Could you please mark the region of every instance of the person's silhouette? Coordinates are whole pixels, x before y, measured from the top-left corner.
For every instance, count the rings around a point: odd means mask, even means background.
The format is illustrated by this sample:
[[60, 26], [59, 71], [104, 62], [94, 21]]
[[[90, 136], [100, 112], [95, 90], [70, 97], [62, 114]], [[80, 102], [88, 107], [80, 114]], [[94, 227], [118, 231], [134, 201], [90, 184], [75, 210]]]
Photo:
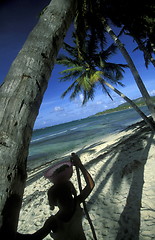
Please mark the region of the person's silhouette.
[[73, 184], [68, 180], [58, 182], [53, 185], [48, 191], [48, 197], [50, 208], [53, 210], [56, 205], [59, 209], [58, 212], [47, 219], [43, 227], [36, 232], [32, 234], [25, 234], [17, 233], [16, 240], [20, 240], [24, 239], [31, 240], [40, 240], [50, 233], [51, 237], [56, 240], [86, 240], [86, 238], [82, 226], [82, 220], [83, 212], [80, 205], [88, 196], [91, 192], [95, 185], [93, 180], [91, 176], [84, 166], [81, 162], [78, 156], [73, 153], [71, 158], [73, 165], [80, 169], [86, 182], [86, 186], [84, 187], [79, 195], [76, 195], [76, 191]]

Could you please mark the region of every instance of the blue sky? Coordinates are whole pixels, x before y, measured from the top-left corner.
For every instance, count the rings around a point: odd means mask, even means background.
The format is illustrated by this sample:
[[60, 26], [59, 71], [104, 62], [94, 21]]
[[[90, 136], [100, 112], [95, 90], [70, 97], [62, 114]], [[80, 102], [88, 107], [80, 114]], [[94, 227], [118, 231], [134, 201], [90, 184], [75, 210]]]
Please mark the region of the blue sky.
[[[123, 99], [119, 97], [114, 93], [110, 92], [114, 100], [113, 102], [99, 89], [97, 89], [95, 97], [93, 101], [89, 101], [85, 106], [82, 106], [83, 97], [81, 93], [75, 100], [71, 102], [68, 96], [63, 99], [62, 100], [61, 95], [69, 85], [69, 83], [59, 83], [59, 72], [63, 70], [62, 66], [56, 65], [52, 73], [39, 113], [35, 123], [35, 128], [41, 128], [83, 118], [94, 114], [100, 111], [117, 106], [123, 102]], [[38, 16], [43, 7], [48, 4], [49, 0], [11, 0], [7, 0], [0, 4], [0, 83], [3, 82], [12, 62], [22, 47], [29, 33], [38, 21]], [[132, 39], [126, 36], [122, 38], [122, 39], [133, 59], [142, 79], [151, 95], [155, 95], [155, 86], [154, 76], [155, 70], [150, 64], [148, 71], [145, 67], [142, 54], [139, 51], [133, 52], [132, 51], [135, 46]], [[117, 88], [130, 98], [133, 99], [141, 96], [129, 69], [127, 69], [124, 76], [123, 82], [125, 85], [125, 88], [119, 87]], [[126, 62], [118, 50], [118, 54], [114, 56], [110, 61], [122, 63]], [[65, 40], [70, 43], [71, 41], [71, 32], [72, 28], [70, 28], [66, 37]], [[109, 42], [111, 41], [109, 37]]]

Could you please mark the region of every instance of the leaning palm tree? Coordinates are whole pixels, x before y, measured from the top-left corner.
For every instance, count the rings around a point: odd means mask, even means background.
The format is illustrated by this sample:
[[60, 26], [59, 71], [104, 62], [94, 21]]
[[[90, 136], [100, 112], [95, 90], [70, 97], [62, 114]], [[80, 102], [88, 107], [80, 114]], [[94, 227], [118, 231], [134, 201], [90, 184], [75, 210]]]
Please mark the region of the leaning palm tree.
[[120, 80], [123, 78], [124, 67], [128, 66], [123, 64], [118, 64], [112, 63], [107, 61], [112, 54], [115, 53], [116, 48], [113, 44], [104, 51], [98, 53], [90, 54], [89, 56], [89, 43], [88, 40], [85, 44], [85, 51], [82, 51], [79, 58], [78, 49], [76, 46], [72, 47], [67, 44], [64, 44], [64, 47], [71, 56], [60, 55], [57, 60], [57, 63], [63, 65], [68, 68], [59, 73], [64, 76], [60, 77], [60, 81], [67, 81], [72, 79], [72, 83], [62, 95], [63, 98], [71, 91], [70, 99], [73, 99], [81, 93], [83, 94], [83, 104], [85, 104], [89, 99], [93, 100], [94, 98], [95, 91], [98, 85], [102, 87], [103, 91], [112, 99], [112, 98], [109, 92], [109, 88], [120, 96], [131, 105], [144, 120], [150, 127], [154, 132], [154, 129], [149, 118], [140, 110], [134, 102], [118, 90], [111, 84], [118, 85], [124, 86], [123, 85]]
[[139, 89], [149, 110], [150, 110], [153, 119], [155, 122], [155, 106], [142, 80], [134, 63], [128, 52], [120, 40], [116, 35], [112, 29], [109, 24], [108, 25], [105, 19], [103, 19], [103, 23], [105, 27], [106, 30], [117, 45], [129, 66], [134, 78]]
[[[116, 35], [112, 29], [108, 22], [109, 18], [115, 25], [117, 22], [117, 26], [122, 26], [122, 23], [126, 28], [126, 22], [124, 22], [124, 14], [118, 16], [118, 12], [114, 9], [119, 6], [116, 1], [99, 0], [96, 4], [96, 1], [94, 1], [86, 0], [81, 2], [81, 9], [84, 9], [83, 10], [79, 16], [78, 14], [77, 20], [78, 26], [80, 26], [81, 22], [82, 22], [83, 29], [87, 31], [93, 29], [100, 38], [101, 35], [105, 35], [105, 31], [109, 34], [121, 52], [127, 63], [138, 87], [150, 112], [153, 119], [155, 122], [155, 106], [145, 86], [133, 61], [124, 45]], [[80, 33], [81, 29], [77, 26], [78, 41], [79, 49], [81, 49], [83, 44], [84, 44], [84, 38], [86, 34], [83, 30], [81, 36]], [[128, 11], [128, 8], [126, 6], [132, 7], [131, 1], [125, 1], [125, 7], [123, 4], [125, 11]], [[146, 30], [143, 25], [144, 24], [139, 25], [141, 21], [138, 21], [138, 26], [142, 27], [142, 31]], [[148, 5], [148, 3], [144, 2], [141, 6], [145, 9], [145, 4]], [[137, 22], [137, 18], [136, 15], [135, 13], [133, 21], [136, 19]], [[130, 19], [128, 16], [129, 23], [130, 25]], [[135, 24], [132, 30], [134, 29], [135, 31]], [[153, 26], [151, 25], [151, 26], [153, 30]], [[155, 9], [153, 8], [151, 7], [151, 9]], [[146, 14], [145, 10], [144, 12]], [[137, 32], [137, 27], [136, 30]], [[150, 37], [151, 38], [152, 34]]]
[[70, 25], [75, 16], [77, 0], [52, 0], [40, 17], [38, 23], [29, 35], [23, 47], [12, 64], [3, 84], [0, 86], [0, 238], [13, 239], [17, 229], [18, 220], [26, 178], [26, 162], [28, 154], [28, 149], [32, 133], [34, 123], [37, 116], [44, 93], [47, 87], [49, 78], [58, 52], [63, 42], [63, 40]]

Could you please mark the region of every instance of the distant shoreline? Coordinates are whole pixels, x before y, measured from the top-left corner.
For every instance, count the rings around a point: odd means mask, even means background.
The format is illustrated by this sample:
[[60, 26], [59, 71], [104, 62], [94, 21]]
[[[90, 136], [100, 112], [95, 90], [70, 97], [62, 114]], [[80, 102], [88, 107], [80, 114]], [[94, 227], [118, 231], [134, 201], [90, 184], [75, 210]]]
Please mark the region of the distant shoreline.
[[[106, 114], [111, 113], [117, 112], [130, 109], [133, 109], [132, 105], [131, 107], [130, 104], [126, 103], [124, 103], [115, 108], [108, 109], [104, 111], [96, 113], [94, 116], [98, 116]], [[142, 97], [140, 98], [134, 99], [133, 101], [138, 107], [142, 107], [146, 106], [146, 105]], [[154, 96], [152, 97], [151, 98], [155, 103], [155, 96]]]
[[[94, 115], [94, 116], [98, 116], [112, 113], [116, 112], [120, 112], [126, 110], [133, 109], [133, 107], [131, 106], [120, 107], [122, 106], [120, 104], [118, 107], [110, 109], [108, 109], [102, 112], [100, 112]], [[136, 105], [139, 107], [143, 107], [147, 105], [145, 104], [141, 105]]]
[[[99, 116], [108, 114], [112, 113], [119, 112], [131, 109], [134, 109], [131, 107], [121, 109], [117, 109], [118, 107], [110, 109], [109, 109], [102, 112], [97, 113], [93, 116]], [[145, 105], [144, 104], [144, 106], [145, 106]]]

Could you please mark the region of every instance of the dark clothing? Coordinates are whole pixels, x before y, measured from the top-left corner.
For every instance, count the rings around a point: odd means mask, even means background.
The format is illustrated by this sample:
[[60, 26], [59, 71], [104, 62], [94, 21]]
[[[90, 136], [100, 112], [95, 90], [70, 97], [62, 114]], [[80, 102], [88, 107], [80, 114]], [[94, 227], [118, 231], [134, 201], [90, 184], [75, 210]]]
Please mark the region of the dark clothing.
[[53, 239], [56, 240], [86, 240], [86, 238], [83, 230], [82, 223], [83, 210], [81, 209], [80, 204], [77, 204], [74, 212], [72, 216], [68, 221], [64, 221], [58, 218], [56, 219], [57, 221], [57, 231], [53, 233], [50, 234]]
[[82, 223], [83, 211], [81, 207], [80, 206], [80, 202], [79, 204], [77, 200], [76, 202], [76, 205], [73, 213], [68, 220], [65, 215], [64, 216], [60, 214], [56, 214], [55, 216], [52, 216], [47, 220], [42, 228], [33, 234], [25, 234], [17, 233], [16, 238], [15, 240], [41, 240], [43, 239], [50, 233], [52, 239], [57, 240], [86, 240], [84, 232], [82, 227]]

